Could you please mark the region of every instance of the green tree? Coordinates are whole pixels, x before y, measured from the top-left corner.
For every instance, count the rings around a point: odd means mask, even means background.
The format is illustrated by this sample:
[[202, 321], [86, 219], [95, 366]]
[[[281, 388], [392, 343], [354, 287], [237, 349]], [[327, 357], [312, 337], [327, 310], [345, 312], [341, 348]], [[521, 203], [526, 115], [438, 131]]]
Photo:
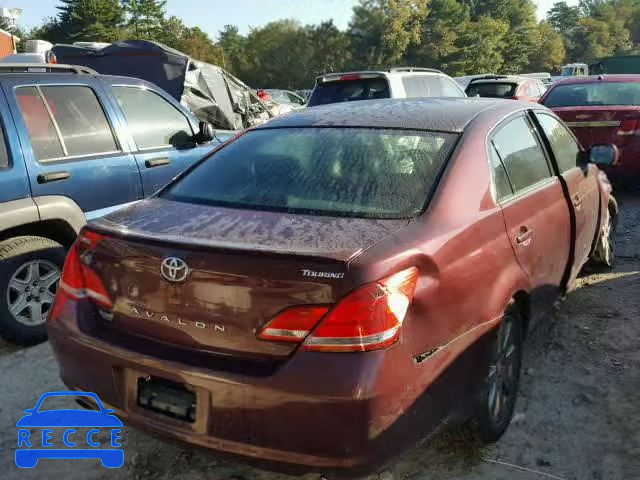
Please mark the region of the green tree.
[[247, 38], [246, 53], [247, 62], [241, 72], [241, 78], [248, 83], [259, 88], [298, 88], [308, 84], [309, 78], [313, 76], [309, 69], [309, 60], [313, 55], [309, 40], [304, 29], [297, 22], [289, 20], [274, 21], [260, 28], [252, 29]]
[[422, 26], [421, 38], [419, 44], [410, 46], [407, 55], [407, 64], [436, 68], [448, 71], [453, 60], [458, 50], [458, 39], [465, 30], [470, 19], [469, 7], [456, 0], [432, 0], [429, 5], [430, 11]]
[[533, 71], [555, 72], [560, 70], [565, 61], [566, 54], [563, 37], [549, 22], [544, 21], [539, 24], [536, 34], [536, 48], [532, 55], [530, 56], [528, 70]]
[[312, 88], [315, 77], [332, 72], [342, 71], [348, 69], [353, 59], [351, 53], [351, 47], [350, 40], [346, 33], [339, 30], [332, 21], [328, 21], [316, 26], [309, 26], [305, 27], [310, 55], [309, 54], [308, 64], [305, 69], [310, 73], [310, 77], [305, 81], [300, 84], [296, 85], [302, 88]]
[[463, 34], [458, 39], [458, 52], [455, 59], [452, 63], [451, 73], [455, 75], [476, 74], [491, 72], [501, 72], [504, 66], [504, 59], [503, 55], [505, 40], [509, 31], [509, 24], [503, 20], [497, 20], [488, 16], [481, 16], [475, 21], [469, 22]]
[[546, 18], [547, 22], [557, 31], [563, 34], [565, 34], [576, 28], [581, 17], [579, 8], [575, 6], [571, 6], [566, 3], [566, 1], [559, 1], [561, 2], [556, 2], [548, 12]]
[[197, 27], [187, 27], [177, 16], [172, 16], [161, 21], [161, 32], [157, 35], [156, 40], [189, 56], [197, 60], [217, 65], [222, 65], [222, 49], [203, 31]]
[[82, 41], [112, 42], [122, 38], [120, 28], [124, 20], [124, 12], [118, 0], [60, 0], [61, 5], [57, 7], [59, 12], [56, 20], [50, 31], [54, 42], [65, 41], [69, 42]]
[[223, 57], [223, 66], [232, 73], [238, 74], [246, 63], [246, 38], [240, 34], [237, 26], [231, 25], [225, 25], [223, 29], [219, 32], [218, 39], [218, 45], [220, 46]]
[[165, 10], [166, 0], [122, 0], [123, 7], [127, 17], [126, 25], [133, 36], [137, 39], [143, 39], [156, 40], [162, 33], [163, 21], [165, 17]]
[[590, 62], [602, 57], [611, 55], [615, 52], [614, 42], [612, 39], [612, 34], [607, 23], [603, 21], [592, 18], [584, 18], [579, 21], [579, 25], [575, 32], [576, 39], [580, 39], [580, 42], [576, 41], [576, 45], [573, 53], [576, 59], [586, 62]]
[[370, 67], [388, 66], [400, 62], [403, 58], [409, 46], [419, 44], [422, 30], [422, 24], [428, 16], [428, 0], [362, 0], [353, 8], [353, 15], [348, 32], [351, 39], [355, 57], [359, 67], [363, 68]]

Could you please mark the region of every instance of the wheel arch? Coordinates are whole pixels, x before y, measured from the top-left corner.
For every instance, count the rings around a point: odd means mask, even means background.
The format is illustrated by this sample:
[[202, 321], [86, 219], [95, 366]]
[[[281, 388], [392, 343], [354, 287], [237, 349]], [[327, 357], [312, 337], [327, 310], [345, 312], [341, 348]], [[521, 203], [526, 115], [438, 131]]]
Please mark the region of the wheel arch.
[[39, 236], [49, 238], [69, 248], [86, 222], [85, 215], [77, 204], [68, 197], [60, 196], [45, 196], [17, 200], [0, 204], [4, 228], [0, 230], [0, 241], [19, 236]]

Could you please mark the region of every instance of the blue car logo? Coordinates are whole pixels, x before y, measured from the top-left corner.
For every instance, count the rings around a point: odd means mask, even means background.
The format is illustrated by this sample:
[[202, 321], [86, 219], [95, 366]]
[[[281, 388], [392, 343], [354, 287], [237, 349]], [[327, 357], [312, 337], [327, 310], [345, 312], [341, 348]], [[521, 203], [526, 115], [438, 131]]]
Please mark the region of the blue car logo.
[[[121, 432], [122, 422], [113, 414], [114, 410], [105, 408], [95, 393], [85, 392], [62, 391], [46, 393], [42, 395], [34, 408], [25, 410], [26, 415], [17, 422], [18, 432], [18, 448], [15, 453], [15, 464], [21, 468], [34, 468], [40, 459], [100, 459], [105, 468], [120, 468], [124, 462], [124, 453], [121, 447]], [[71, 397], [89, 397], [98, 406], [99, 411], [72, 409], [59, 409], [40, 411], [43, 402], [48, 398], [64, 396]], [[104, 430], [110, 430], [108, 444], [101, 445], [96, 437]], [[62, 439], [66, 448], [53, 448], [53, 436]], [[32, 433], [34, 428], [42, 428], [41, 437]], [[88, 429], [85, 436], [75, 429]]]

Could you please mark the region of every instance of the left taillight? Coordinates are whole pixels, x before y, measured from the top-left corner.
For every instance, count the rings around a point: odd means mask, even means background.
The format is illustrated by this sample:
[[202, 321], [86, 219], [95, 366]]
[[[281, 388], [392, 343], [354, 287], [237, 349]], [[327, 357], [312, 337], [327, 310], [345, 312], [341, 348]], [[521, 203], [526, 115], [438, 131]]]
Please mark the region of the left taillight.
[[89, 299], [104, 308], [110, 309], [114, 306], [101, 278], [92, 268], [93, 252], [97, 245], [106, 237], [94, 232], [87, 231], [81, 234], [70, 250], [66, 259], [59, 286], [61, 293], [75, 300]]
[[327, 352], [361, 352], [381, 349], [393, 345], [398, 339], [405, 316], [414, 296], [419, 273], [417, 268], [413, 267], [356, 289], [331, 308], [324, 306], [303, 306], [287, 308], [264, 326], [257, 336], [264, 340], [294, 342], [302, 344], [301, 348], [306, 351]]
[[624, 119], [620, 124], [618, 132], [618, 136], [623, 136], [640, 135], [640, 121], [637, 119]]

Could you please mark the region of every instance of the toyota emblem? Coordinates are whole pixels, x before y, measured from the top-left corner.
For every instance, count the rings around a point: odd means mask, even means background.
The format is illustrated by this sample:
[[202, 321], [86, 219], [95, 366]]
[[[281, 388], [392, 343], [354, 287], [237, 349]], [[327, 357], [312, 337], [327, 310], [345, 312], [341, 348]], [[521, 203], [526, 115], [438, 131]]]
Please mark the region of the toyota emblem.
[[179, 283], [185, 281], [190, 273], [190, 269], [184, 260], [176, 257], [167, 257], [162, 261], [160, 270], [163, 277], [167, 280], [174, 283]]

